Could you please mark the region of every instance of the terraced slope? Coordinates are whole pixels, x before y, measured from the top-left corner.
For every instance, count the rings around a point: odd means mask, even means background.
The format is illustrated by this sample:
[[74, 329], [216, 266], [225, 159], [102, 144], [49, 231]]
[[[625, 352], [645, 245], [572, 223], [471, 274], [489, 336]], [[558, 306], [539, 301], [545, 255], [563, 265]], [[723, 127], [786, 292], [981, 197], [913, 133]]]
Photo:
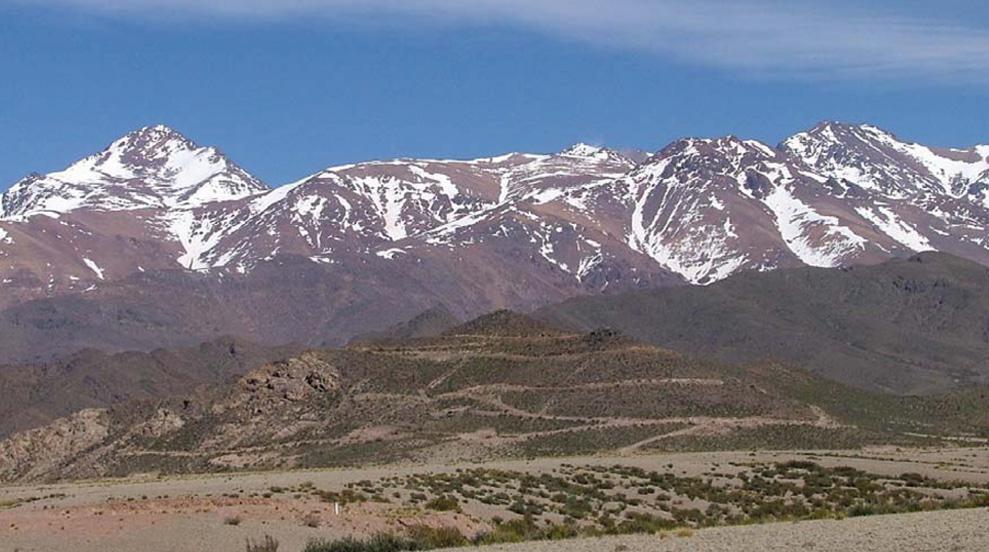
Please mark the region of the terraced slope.
[[323, 466], [401, 460], [454, 460], [620, 451], [738, 447], [851, 447], [872, 442], [930, 442], [929, 434], [968, 438], [986, 427], [983, 402], [915, 402], [854, 391], [796, 370], [770, 364], [739, 368], [701, 361], [646, 345], [610, 331], [568, 334], [510, 313], [499, 312], [468, 323], [439, 337], [307, 352], [290, 360], [266, 365], [216, 393], [174, 401], [144, 402], [82, 412], [0, 443], [0, 479], [17, 481], [120, 475], [149, 472], [198, 472]]

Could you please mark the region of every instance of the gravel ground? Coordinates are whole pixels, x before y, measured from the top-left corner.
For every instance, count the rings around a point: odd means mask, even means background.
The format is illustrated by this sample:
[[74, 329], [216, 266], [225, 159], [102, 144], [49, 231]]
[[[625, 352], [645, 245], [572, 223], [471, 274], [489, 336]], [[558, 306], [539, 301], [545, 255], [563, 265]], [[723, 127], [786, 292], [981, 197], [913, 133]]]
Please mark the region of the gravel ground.
[[[299, 518], [310, 506], [283, 496], [250, 507], [222, 506], [201, 501], [218, 499], [231, 492], [242, 496], [262, 492], [273, 486], [292, 487], [310, 481], [321, 489], [339, 489], [348, 482], [427, 472], [450, 472], [463, 465], [405, 465], [374, 468], [238, 474], [80, 482], [52, 485], [0, 487], [0, 552], [243, 552], [245, 539], [272, 535], [281, 542], [280, 552], [300, 552], [309, 538], [337, 538], [344, 535], [365, 535], [374, 530], [374, 517], [348, 510], [317, 528], [305, 527]], [[701, 530], [690, 537], [637, 537], [558, 543], [532, 543], [500, 549], [554, 552], [614, 552], [624, 545], [626, 551], [737, 551], [818, 550], [910, 552], [972, 550], [989, 551], [989, 513], [985, 509], [830, 521]], [[500, 461], [482, 465], [487, 468], [545, 473], [566, 463], [610, 466], [620, 464], [693, 477], [707, 472], [714, 466], [735, 462], [780, 462], [790, 460], [811, 460], [826, 466], [851, 466], [875, 473], [895, 475], [913, 471], [939, 479], [989, 483], [989, 447], [914, 450], [890, 448], [837, 452], [722, 452]], [[27, 498], [38, 500], [5, 510], [4, 504]], [[244, 518], [236, 527], [224, 522], [232, 514]], [[123, 505], [125, 511], [110, 511], [109, 503]]]
[[[813, 521], [705, 529], [684, 537], [676, 534], [588, 539], [484, 547], [483, 552], [756, 552], [826, 551], [831, 552], [934, 552], [989, 551], [989, 509], [974, 509], [854, 518], [842, 520]], [[462, 548], [462, 552], [478, 552], [478, 548]]]

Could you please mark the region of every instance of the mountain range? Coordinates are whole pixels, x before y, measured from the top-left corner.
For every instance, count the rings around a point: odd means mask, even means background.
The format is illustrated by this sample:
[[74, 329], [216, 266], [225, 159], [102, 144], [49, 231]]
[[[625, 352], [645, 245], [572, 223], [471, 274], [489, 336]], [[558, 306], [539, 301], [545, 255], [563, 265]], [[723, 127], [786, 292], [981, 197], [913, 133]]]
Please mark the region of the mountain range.
[[735, 137], [678, 140], [650, 156], [579, 144], [555, 154], [514, 153], [475, 160], [398, 159], [332, 167], [288, 185], [271, 188], [212, 147], [202, 147], [165, 125], [139, 129], [60, 172], [24, 177], [0, 197], [0, 337], [4, 361], [38, 360], [94, 346], [110, 350], [186, 346], [230, 334], [266, 343], [340, 344], [357, 335], [376, 331], [441, 305], [460, 320], [499, 308], [530, 309], [576, 296], [610, 294], [668, 286], [714, 283], [739, 272], [807, 266], [836, 267], [875, 263], [933, 249], [989, 265], [989, 145], [951, 150], [906, 142], [874, 126], [824, 123], [773, 146]]

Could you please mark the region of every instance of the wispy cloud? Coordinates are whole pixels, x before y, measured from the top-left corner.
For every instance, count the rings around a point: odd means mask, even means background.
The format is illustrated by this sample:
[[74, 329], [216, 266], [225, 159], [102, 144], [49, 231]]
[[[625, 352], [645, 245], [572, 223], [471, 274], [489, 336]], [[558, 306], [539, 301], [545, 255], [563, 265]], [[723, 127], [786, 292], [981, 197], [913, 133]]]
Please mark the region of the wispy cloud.
[[903, 79], [916, 78], [953, 82], [989, 82], [989, 31], [957, 22], [933, 20], [894, 9], [910, 3], [892, 2], [883, 11], [840, 0], [825, 2], [806, 0], [131, 0], [19, 0], [41, 5], [78, 8], [145, 17], [172, 17], [176, 14], [258, 19], [326, 16], [411, 18], [418, 25], [425, 21], [462, 22], [518, 25], [595, 44], [644, 51], [677, 59], [767, 77]]

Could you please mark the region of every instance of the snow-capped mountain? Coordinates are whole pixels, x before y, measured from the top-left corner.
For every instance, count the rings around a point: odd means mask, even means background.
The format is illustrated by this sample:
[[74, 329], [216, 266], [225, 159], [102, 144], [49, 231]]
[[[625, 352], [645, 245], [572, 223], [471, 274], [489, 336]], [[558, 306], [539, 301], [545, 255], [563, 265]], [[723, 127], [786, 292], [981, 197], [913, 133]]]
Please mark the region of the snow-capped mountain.
[[211, 147], [201, 147], [166, 126], [143, 128], [116, 141], [105, 150], [54, 174], [29, 176], [0, 196], [0, 336], [8, 335], [5, 358], [25, 358], [83, 347], [134, 348], [189, 344], [228, 334], [268, 342], [342, 343], [354, 335], [387, 327], [440, 304], [462, 318], [499, 308], [525, 309], [582, 295], [667, 285], [712, 283], [743, 270], [763, 270], [806, 265], [829, 267], [874, 263], [924, 250], [940, 250], [989, 265], [989, 211], [985, 191], [989, 178], [989, 146], [945, 150], [909, 143], [872, 126], [825, 123], [773, 146], [735, 137], [678, 140], [650, 156], [579, 143], [556, 154], [514, 153], [472, 160], [408, 159], [366, 162], [328, 168], [291, 184], [269, 188]]
[[117, 140], [101, 152], [81, 160], [64, 170], [46, 175], [34, 174], [13, 185], [3, 196], [0, 215], [4, 219], [23, 219], [39, 214], [58, 215], [82, 209], [101, 211], [118, 211], [151, 208], [193, 208], [212, 202], [236, 199], [267, 190], [265, 185], [229, 160], [214, 147], [200, 147], [172, 129], [161, 125], [137, 130]]
[[989, 205], [985, 191], [989, 184], [989, 146], [981, 145], [965, 149], [936, 148], [900, 140], [891, 133], [870, 125], [852, 125], [833, 123], [822, 123], [810, 131], [793, 136], [782, 143], [779, 148], [828, 181], [834, 195], [852, 208], [878, 232], [910, 251], [939, 250], [957, 254], [984, 263], [989, 262], [986, 252], [989, 224]]
[[956, 198], [973, 198], [985, 205], [984, 189], [989, 182], [989, 146], [978, 146], [966, 149], [933, 148], [919, 144], [901, 141], [890, 133], [871, 125], [852, 125], [833, 123], [822, 123], [810, 131], [798, 134], [784, 141], [780, 147], [820, 174], [863, 188], [890, 199], [902, 199], [944, 195]]
[[90, 290], [95, 284], [126, 277], [138, 271], [177, 268], [176, 260], [185, 254], [181, 237], [192, 232], [186, 226], [197, 210], [261, 193], [270, 189], [212, 147], [201, 147], [170, 128], [159, 126], [140, 129], [113, 142], [105, 150], [76, 162], [64, 170], [46, 175], [34, 174], [14, 184], [0, 199], [0, 230], [4, 238], [0, 252], [0, 284], [9, 290], [5, 302], [24, 297]]
[[[289, 256], [320, 265], [438, 275], [469, 287], [484, 279], [509, 278], [545, 286], [561, 296], [680, 282], [707, 284], [741, 271], [805, 265], [828, 267], [874, 262], [932, 248], [989, 263], [989, 145], [963, 149], [940, 149], [909, 143], [873, 126], [824, 123], [783, 141], [778, 147], [734, 137], [678, 140], [648, 158], [581, 143], [554, 154], [517, 153], [472, 160], [398, 159], [332, 167], [288, 185], [269, 188], [211, 147], [201, 147], [164, 125], [137, 130], [60, 172], [25, 178], [0, 197], [0, 283], [32, 296], [84, 291], [149, 270], [190, 269], [209, 274], [246, 274]], [[500, 306], [515, 306], [527, 283], [504, 293]]]
[[[202, 210], [199, 239], [210, 243], [191, 264], [194, 268], [234, 267], [241, 271], [281, 254], [301, 255], [323, 263], [331, 263], [343, 252], [371, 255], [389, 259], [415, 251], [422, 255], [476, 246], [509, 230], [488, 228], [508, 214], [526, 210], [525, 221], [546, 221], [549, 213], [533, 214], [532, 209], [567, 194], [573, 206], [580, 191], [620, 177], [635, 165], [628, 159], [608, 150], [579, 144], [557, 155], [512, 154], [474, 160], [419, 160], [407, 159], [333, 167], [299, 181], [250, 198], [238, 209]], [[515, 236], [520, 244], [549, 263], [565, 269], [589, 264], [590, 259], [573, 259], [567, 264], [553, 256], [552, 231], [541, 227]]]

